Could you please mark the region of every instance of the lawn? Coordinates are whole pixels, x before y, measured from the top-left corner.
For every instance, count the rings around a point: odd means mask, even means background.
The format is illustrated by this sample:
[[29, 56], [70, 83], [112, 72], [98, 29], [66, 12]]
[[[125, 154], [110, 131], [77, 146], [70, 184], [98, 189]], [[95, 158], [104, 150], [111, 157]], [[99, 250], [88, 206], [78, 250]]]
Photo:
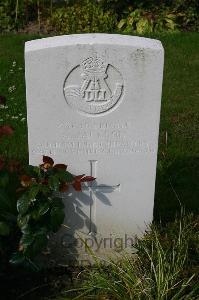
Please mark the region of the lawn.
[[[185, 205], [188, 210], [198, 213], [199, 209], [198, 203], [199, 195], [199, 103], [199, 88], [198, 81], [199, 59], [198, 49], [199, 49], [199, 33], [174, 33], [152, 36], [161, 40], [165, 50], [165, 61], [161, 119], [159, 145], [154, 216], [156, 220], [160, 219], [166, 221], [173, 218], [176, 212], [179, 211], [180, 204]], [[0, 152], [23, 162], [28, 162], [28, 151], [25, 94], [24, 69], [24, 42], [39, 37], [28, 35], [0, 35], [0, 95], [5, 95], [8, 104], [0, 109], [0, 125], [7, 124], [12, 125], [15, 130], [13, 137], [1, 142], [0, 148]]]

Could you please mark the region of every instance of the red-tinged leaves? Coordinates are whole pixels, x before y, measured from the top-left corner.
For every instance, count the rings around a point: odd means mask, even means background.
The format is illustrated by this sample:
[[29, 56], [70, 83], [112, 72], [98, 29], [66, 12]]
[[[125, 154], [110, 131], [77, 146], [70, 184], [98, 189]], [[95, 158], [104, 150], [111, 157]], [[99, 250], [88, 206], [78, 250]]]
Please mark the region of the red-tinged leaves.
[[0, 105], [5, 105], [6, 103], [6, 97], [1, 95], [0, 96]]
[[53, 168], [59, 170], [65, 170], [66, 172], [67, 166], [68, 165], [62, 164], [56, 164], [56, 166], [55, 164]]
[[65, 192], [69, 189], [69, 185], [66, 183], [61, 183], [59, 189], [60, 192]]
[[46, 171], [45, 167], [44, 169], [44, 164], [40, 164], [39, 166], [41, 170]]
[[81, 191], [81, 182], [79, 181], [75, 181], [73, 184], [73, 188], [77, 191], [79, 191], [77, 192]]
[[23, 187], [27, 187], [31, 185], [32, 181], [32, 177], [31, 177], [27, 175], [23, 175], [20, 177], [21, 183], [21, 184]]
[[54, 160], [51, 158], [47, 156], [43, 156], [43, 164], [40, 165], [40, 167], [43, 171], [47, 171], [48, 169], [53, 167], [54, 163]]
[[82, 175], [75, 176], [74, 180], [77, 181], [81, 181], [81, 179], [86, 175], [84, 174]]
[[43, 162], [44, 164], [48, 164], [52, 167], [54, 165], [54, 161], [51, 157], [45, 156], [43, 156]]
[[95, 178], [91, 176], [86, 176], [84, 177], [79, 181], [84, 182], [90, 182], [95, 180], [97, 178]]
[[45, 164], [41, 164], [40, 167], [43, 171], [46, 171], [50, 168], [52, 168], [52, 165], [48, 163], [43, 163]]
[[0, 126], [0, 136], [7, 135], [7, 136], [12, 135], [14, 131], [12, 127], [8, 125], [2, 125], [4, 126]]
[[75, 177], [74, 182], [73, 184], [72, 184], [74, 188], [76, 191], [80, 191], [82, 190], [81, 187], [81, 182], [90, 182], [94, 180], [95, 180], [95, 178], [91, 176], [85, 176], [85, 174], [81, 175], [79, 175]]

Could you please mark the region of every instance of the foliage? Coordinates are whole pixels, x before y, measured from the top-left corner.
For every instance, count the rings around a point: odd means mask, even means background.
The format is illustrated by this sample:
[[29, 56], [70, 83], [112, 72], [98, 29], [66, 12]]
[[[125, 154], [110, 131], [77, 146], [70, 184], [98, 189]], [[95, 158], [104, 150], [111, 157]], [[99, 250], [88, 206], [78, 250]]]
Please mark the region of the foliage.
[[111, 32], [114, 30], [116, 23], [116, 16], [109, 11], [105, 12], [102, 9], [99, 5], [95, 3], [95, 1], [84, 0], [79, 3], [74, 4], [73, 6], [69, 6], [65, 8], [60, 8], [55, 10], [52, 15], [48, 22], [50, 27], [57, 32], [62, 33], [60, 34], [77, 33], [101, 32]]
[[[16, 248], [17, 244], [17, 239], [20, 235], [19, 229], [17, 227], [17, 219], [16, 196], [16, 190], [19, 186], [19, 182], [17, 174], [20, 168], [19, 164], [13, 160], [7, 161], [6, 158], [1, 156], [0, 159], [0, 265], [0, 269], [6, 266], [7, 262], [12, 251]], [[9, 136], [13, 134], [13, 130], [9, 125], [0, 126], [0, 139], [4, 136]], [[0, 101], [1, 105], [5, 103], [5, 98], [2, 96], [0, 96]]]
[[9, 1], [0, 1], [0, 32], [6, 31], [10, 31], [14, 29], [13, 14], [13, 12], [9, 4]]
[[[173, 16], [171, 20], [177, 22], [177, 27], [181, 30], [192, 30], [199, 31], [199, 2], [196, 0], [147, 0], [143, 1], [137, 0], [127, 0], [123, 1], [117, 0], [100, 0], [99, 2], [103, 9], [107, 10], [111, 10], [115, 12], [118, 16], [119, 21], [125, 18], [128, 24], [128, 19], [131, 12], [137, 10], [141, 10], [141, 19], [145, 15], [155, 14], [155, 19], [157, 22], [159, 27], [163, 30], [163, 29], [168, 30], [168, 28], [173, 29], [168, 26], [169, 25], [166, 19], [165, 20], [166, 15], [171, 14], [175, 15], [175, 21]], [[144, 23], [147, 29], [148, 25], [151, 29], [151, 23], [147, 24], [147, 18], [143, 18], [145, 19], [139, 22]], [[159, 13], [161, 15], [159, 20], [158, 16]], [[170, 20], [169, 23], [173, 23]], [[149, 32], [152, 31], [150, 28]], [[165, 24], [166, 26], [161, 26]], [[156, 32], [158, 29], [156, 27]]]
[[38, 255], [47, 244], [49, 235], [52, 232], [57, 232], [64, 220], [65, 215], [64, 212], [64, 204], [60, 195], [59, 192], [66, 192], [69, 188], [71, 184], [76, 191], [81, 191], [81, 183], [86, 182], [93, 181], [94, 177], [82, 175], [75, 176], [66, 170], [67, 166], [63, 164], [58, 164], [54, 165], [53, 159], [43, 155], [43, 163], [38, 167], [28, 166], [26, 175], [21, 175], [22, 194], [17, 203], [18, 216], [17, 221], [22, 234], [19, 244], [19, 251], [13, 257], [11, 261], [15, 263], [21, 262], [22, 259], [32, 259]]
[[[136, 19], [139, 14], [139, 20], [135, 23], [139, 22], [137, 32], [171, 30], [178, 28], [182, 30], [193, 30], [197, 31], [199, 28], [199, 2], [195, 0], [162, 0], [161, 2], [157, 0], [148, 0], [144, 1], [134, 0], [135, 1], [127, 0], [123, 1], [115, 0], [68, 0], [64, 1], [32, 0], [21, 1], [17, 0], [0, 0], [0, 32], [15, 30], [19, 29], [25, 26], [30, 22], [37, 22], [40, 28], [44, 26], [54, 31], [54, 25], [56, 31], [60, 33], [99, 32], [109, 32], [117, 30], [117, 22], [126, 22], [125, 29], [126, 32], [132, 32], [127, 28], [132, 26], [132, 10], [136, 15]], [[135, 25], [132, 30], [137, 30]], [[174, 16], [170, 17], [171, 13]], [[156, 23], [156, 28], [154, 28]]]
[[127, 17], [123, 19], [122, 18], [118, 24], [118, 29], [123, 31], [125, 33], [131, 33], [136, 32], [139, 34], [149, 33], [153, 32], [172, 31], [177, 30], [179, 26], [178, 25], [177, 19], [183, 16], [182, 14], [178, 13], [172, 11], [172, 12], [165, 9], [160, 9], [156, 12], [144, 11], [146, 10], [140, 9], [136, 9], [132, 11], [131, 11]]
[[42, 1], [38, 0], [28, 0], [24, 1], [16, 0], [0, 0], [0, 32], [10, 31], [13, 30], [17, 30], [20, 28], [24, 27], [28, 22], [35, 21], [39, 23], [40, 26], [40, 22], [41, 16], [45, 17], [51, 12], [52, 0], [51, 1], [45, 0]]
[[[132, 0], [122, 0], [124, 1], [118, 0], [101, 0], [99, 1], [98, 1], [101, 7], [105, 10], [110, 10], [114, 11], [117, 15], [121, 16], [132, 4]], [[133, 4], [134, 6], [134, 3]]]
[[129, 300], [127, 299], [140, 300], [183, 300], [187, 299], [192, 300], [197, 299], [199, 289], [198, 278], [199, 280], [198, 260], [199, 250], [198, 246], [199, 240], [199, 219], [189, 215], [187, 216], [183, 215], [182, 219], [178, 220], [171, 224], [168, 224], [166, 228], [151, 226], [150, 231], [146, 233], [143, 239], [138, 239], [134, 246], [137, 251], [132, 257], [126, 254], [117, 263], [112, 260], [108, 261], [108, 267], [104, 266], [103, 262], [99, 258], [95, 258], [98, 263], [97, 267], [84, 275], [85, 280], [81, 289], [81, 295], [72, 299], [79, 299], [84, 295], [88, 295], [93, 299], [98, 299], [99, 295], [106, 299]]
[[[1, 267], [6, 265], [10, 256], [12, 255], [10, 262], [14, 264], [22, 264], [35, 267], [32, 261], [47, 245], [49, 233], [58, 231], [65, 218], [64, 209], [64, 204], [59, 193], [66, 192], [69, 188], [71, 184], [76, 191], [81, 191], [81, 183], [94, 181], [94, 177], [82, 175], [76, 176], [67, 171], [67, 166], [63, 164], [58, 164], [54, 165], [53, 159], [46, 156], [43, 157], [43, 163], [38, 167], [30, 166], [24, 167], [26, 171], [25, 175], [21, 175], [23, 170], [20, 166], [18, 162], [6, 158], [1, 156], [0, 159], [0, 251]], [[13, 134], [13, 128], [7, 125], [2, 125], [0, 128], [0, 138], [4, 136], [9, 136]], [[5, 96], [0, 96], [0, 105], [5, 107], [6, 101]]]

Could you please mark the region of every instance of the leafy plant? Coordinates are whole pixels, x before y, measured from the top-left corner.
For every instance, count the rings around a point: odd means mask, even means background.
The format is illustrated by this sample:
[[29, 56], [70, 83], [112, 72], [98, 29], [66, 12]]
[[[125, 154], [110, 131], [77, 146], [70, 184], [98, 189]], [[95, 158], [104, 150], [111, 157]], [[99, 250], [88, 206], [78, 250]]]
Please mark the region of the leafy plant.
[[114, 30], [116, 23], [116, 15], [110, 11], [104, 12], [102, 8], [94, 1], [85, 0], [78, 3], [76, 3], [72, 6], [68, 6], [65, 8], [59, 8], [54, 11], [48, 21], [50, 27], [54, 30], [58, 32], [63, 34], [70, 33], [78, 33], [101, 32], [111, 32]]
[[0, 1], [0, 32], [13, 30], [14, 28], [14, 24], [12, 16], [13, 16], [10, 6], [8, 1], [2, 2], [4, 1]]
[[177, 18], [181, 15], [176, 13], [168, 11], [165, 9], [159, 9], [158, 12], [150, 11], [146, 11], [142, 9], [136, 9], [129, 13], [129, 15], [125, 18], [120, 20], [118, 24], [118, 29], [124, 32], [125, 33], [130, 33], [135, 32], [139, 34], [164, 31], [173, 31], [177, 29], [178, 28], [177, 19]]
[[[19, 182], [17, 172], [19, 169], [19, 163], [13, 160], [7, 162], [6, 158], [1, 156], [0, 159], [0, 263], [1, 269], [5, 267], [8, 261], [10, 255], [12, 251], [16, 248], [17, 244], [17, 239], [20, 235], [20, 232], [17, 226], [17, 219], [16, 196], [16, 190], [20, 183]], [[13, 130], [9, 125], [0, 126], [0, 138], [7, 136], [11, 136], [13, 134]], [[5, 97], [0, 96], [0, 100], [1, 104], [5, 104]]]
[[[54, 164], [53, 159], [47, 156], [43, 156], [43, 162], [39, 167], [29, 166], [22, 168], [18, 162], [14, 160], [9, 160], [6, 157], [0, 156], [0, 255], [1, 267], [7, 265], [10, 255], [11, 257], [10, 262], [14, 264], [23, 264], [34, 267], [32, 260], [44, 249], [48, 242], [49, 233], [58, 231], [64, 220], [65, 215], [64, 210], [64, 204], [59, 194], [66, 191], [72, 186], [77, 191], [81, 191], [81, 187], [82, 183], [93, 181], [95, 177], [82, 175], [76, 176], [67, 171], [67, 166], [64, 164]], [[7, 125], [0, 126], [0, 138], [13, 135], [13, 128]], [[0, 105], [5, 107], [6, 101], [5, 96], [0, 96]]]
[[17, 222], [22, 234], [19, 244], [17, 253], [13, 255], [11, 262], [17, 264], [28, 260], [30, 261], [36, 257], [46, 246], [48, 242], [49, 234], [52, 232], [57, 232], [63, 223], [65, 215], [64, 210], [64, 204], [61, 197], [59, 196], [59, 192], [65, 192], [72, 186], [77, 191], [81, 191], [81, 184], [84, 182], [89, 182], [94, 180], [95, 178], [83, 175], [75, 176], [67, 171], [67, 166], [64, 164], [54, 164], [53, 159], [47, 156], [43, 156], [43, 163], [39, 167], [29, 166], [26, 168], [27, 174], [20, 177], [22, 187], [18, 191], [22, 193], [17, 202], [17, 207], [18, 213]]

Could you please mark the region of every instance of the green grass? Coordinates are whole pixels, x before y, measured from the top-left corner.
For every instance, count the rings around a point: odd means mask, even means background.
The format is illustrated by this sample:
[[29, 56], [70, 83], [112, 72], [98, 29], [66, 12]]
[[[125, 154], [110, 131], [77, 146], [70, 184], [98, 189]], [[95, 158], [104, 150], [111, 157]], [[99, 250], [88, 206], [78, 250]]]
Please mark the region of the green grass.
[[[26, 111], [25, 90], [24, 67], [24, 42], [32, 38], [31, 36], [10, 35], [6, 36], [0, 36], [0, 79], [1, 77], [0, 86], [0, 95], [6, 96], [7, 102], [7, 108], [0, 109], [0, 124], [10, 124], [16, 130], [12, 138], [4, 139], [1, 143], [1, 153], [5, 154], [10, 157], [15, 158], [22, 161], [28, 162], [28, 149], [27, 134]], [[13, 65], [13, 62], [16, 62], [16, 66]], [[16, 88], [12, 92], [12, 87]]]
[[[199, 287], [199, 275], [198, 260], [199, 250], [198, 246], [199, 238], [199, 224], [197, 219], [190, 215], [186, 216], [182, 212], [181, 218], [163, 228], [151, 226], [149, 232], [143, 238], [138, 240], [134, 245], [137, 250], [135, 256], [123, 255], [121, 259], [116, 262], [112, 259], [108, 259], [105, 265], [102, 259], [96, 258], [97, 263], [95, 267], [84, 270], [80, 276], [83, 282], [80, 287], [64, 293], [71, 296], [71, 299], [82, 299], [131, 300], [194, 300], [198, 299]], [[62, 297], [58, 300], [70, 299]]]
[[[176, 33], [152, 36], [161, 40], [165, 49], [165, 65], [161, 117], [158, 160], [156, 190], [154, 214], [155, 220], [167, 221], [173, 218], [180, 207], [179, 203], [183, 204], [188, 210], [198, 213], [199, 209], [198, 203], [199, 195], [199, 103], [199, 88], [198, 81], [199, 59], [198, 49], [199, 49], [199, 33]], [[0, 38], [0, 95], [6, 95], [8, 109], [0, 109], [0, 124], [11, 124], [15, 129], [14, 136], [1, 143], [1, 152], [24, 162], [28, 162], [27, 131], [27, 126], [26, 121], [22, 121], [26, 116], [25, 89], [24, 76], [24, 42], [39, 37], [28, 35], [2, 35]], [[9, 92], [9, 87], [16, 86], [16, 90]], [[13, 61], [16, 61], [16, 66], [13, 68]], [[11, 117], [18, 117], [14, 119]]]
[[[158, 164], [156, 188], [155, 206], [154, 215], [156, 219], [160, 218], [170, 219], [174, 216], [174, 212], [179, 209], [179, 201], [189, 210], [198, 213], [199, 211], [198, 201], [199, 197], [199, 107], [199, 88], [198, 81], [199, 59], [199, 34], [195, 33], [181, 33], [177, 34], [165, 35], [160, 38], [165, 49], [165, 61], [163, 90], [160, 131]], [[166, 142], [166, 132], [168, 137]]]

